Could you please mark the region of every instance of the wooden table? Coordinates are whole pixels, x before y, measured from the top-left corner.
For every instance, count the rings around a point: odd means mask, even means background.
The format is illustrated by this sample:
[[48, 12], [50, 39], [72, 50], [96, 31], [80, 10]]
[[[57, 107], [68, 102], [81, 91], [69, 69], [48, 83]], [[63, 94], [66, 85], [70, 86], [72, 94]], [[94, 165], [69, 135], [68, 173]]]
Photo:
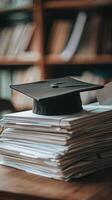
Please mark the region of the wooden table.
[[67, 182], [63, 181], [59, 181], [42, 177], [31, 174], [29, 174], [25, 172], [11, 168], [2, 166], [0, 166], [0, 200], [26, 200], [40, 200], [44, 199], [55, 200], [104, 200], [112, 200], [112, 167], [111, 169], [103, 170], [101, 171], [85, 177], [85, 178], [78, 180], [74, 180]]

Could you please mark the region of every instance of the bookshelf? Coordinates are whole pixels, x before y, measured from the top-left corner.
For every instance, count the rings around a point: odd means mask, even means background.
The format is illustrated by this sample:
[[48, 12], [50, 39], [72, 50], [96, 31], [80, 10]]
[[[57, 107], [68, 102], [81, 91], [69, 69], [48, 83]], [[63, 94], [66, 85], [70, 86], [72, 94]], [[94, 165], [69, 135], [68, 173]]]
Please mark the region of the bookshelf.
[[[18, 82], [19, 84], [22, 80], [24, 82], [28, 81], [28, 77], [31, 81], [41, 80], [40, 79], [40, 66], [42, 66], [41, 51], [41, 44], [42, 46], [41, 39], [41, 25], [40, 21], [41, 15], [40, 10], [41, 10], [39, 6], [38, 1], [29, 0], [25, 0], [21, 1], [16, 0], [14, 1], [0, 2], [0, 100], [5, 102], [7, 99], [7, 102], [11, 100], [13, 104], [13, 96], [9, 87], [10, 84]], [[33, 71], [35, 72], [31, 72], [31, 67]], [[26, 78], [25, 75], [25, 69], [26, 71]], [[30, 76], [32, 76], [32, 80], [31, 80]], [[14, 93], [14, 97], [15, 99], [15, 95]], [[19, 97], [17, 98], [21, 98], [23, 97]], [[15, 109], [18, 110], [18, 108]], [[34, 78], [33, 76], [34, 73]], [[12, 81], [14, 80], [15, 82]]]
[[29, 58], [29, 56], [22, 57], [12, 57], [8, 56], [0, 55], [0, 66], [2, 66], [11, 65], [15, 67], [16, 65], [20, 66], [21, 65], [39, 65], [41, 70], [41, 79], [50, 78], [48, 66], [55, 65], [60, 65], [73, 64], [75, 68], [75, 64], [97, 64], [95, 65], [102, 64], [112, 64], [112, 55], [102, 54], [87, 56], [74, 55], [70, 60], [66, 61], [65, 61], [61, 58], [59, 54], [57, 54], [47, 53], [45, 49], [46, 43], [46, 37], [45, 35], [49, 28], [49, 25], [46, 25], [46, 20], [45, 18], [49, 17], [49, 13], [54, 12], [58, 15], [58, 11], [62, 11], [60, 12], [66, 11], [66, 15], [64, 14], [65, 18], [70, 15], [69, 14], [72, 8], [72, 12], [76, 10], [81, 11], [79, 10], [84, 10], [89, 11], [89, 13], [101, 8], [105, 8], [112, 7], [112, 0], [95, 0], [97, 1], [89, 0], [78, 0], [80, 1], [72, 0], [69, 1], [65, 0], [57, 0], [59, 1], [51, 0], [41, 1], [35, 0], [32, 4], [23, 6], [24, 7], [19, 7], [3, 9], [0, 8], [0, 16], [7, 13], [11, 14], [12, 13], [16, 12], [16, 13], [25, 11], [28, 12], [32, 12], [33, 14], [33, 19], [35, 22], [37, 28], [38, 26], [38, 40], [37, 37], [34, 41], [37, 47], [36, 51], [38, 52], [39, 50], [39, 55]]
[[[94, 54], [89, 55], [89, 56], [85, 55], [75, 54], [75, 52], [71, 59], [65, 60], [61, 57], [59, 53], [55, 54], [57, 53], [48, 52], [47, 47], [49, 44], [49, 40], [45, 39], [50, 35], [52, 30], [53, 20], [61, 20], [65, 19], [69, 20], [74, 18], [71, 13], [77, 13], [81, 11], [83, 11], [89, 13], [89, 17], [91, 13], [97, 13], [99, 16], [101, 13], [101, 17], [104, 19], [108, 12], [108, 9], [111, 14], [112, 8], [112, 1], [110, 0], [94, 0], [96, 1], [90, 0], [78, 0], [80, 1], [72, 0], [61, 0], [57, 1], [53, 0], [48, 0], [44, 1], [41, 1], [37, 3], [40, 4], [41, 14], [41, 32], [43, 35], [42, 42], [42, 46], [43, 50], [41, 51], [42, 55], [42, 69], [42, 79], [51, 78], [52, 78], [52, 71], [57, 64], [60, 68], [69, 64], [74, 66], [74, 70], [76, 65], [81, 65], [82, 69], [84, 64], [88, 66], [88, 70], [94, 67], [94, 65], [97, 65], [97, 68], [101, 70], [103, 67], [103, 65], [111, 65], [112, 63], [112, 53], [104, 53], [98, 52]], [[52, 17], [53, 19], [52, 21], [51, 19]]]
[[[46, 44], [46, 39], [47, 35], [49, 38], [50, 31], [45, 37], [47, 26], [49, 30], [49, 20], [50, 16], [52, 19], [52, 13], [55, 11], [55, 16], [53, 15], [54, 19], [58, 14], [58, 10], [61, 14], [58, 18], [58, 20], [62, 18], [63, 18], [63, 12], [66, 12], [66, 16], [69, 16], [70, 11], [76, 11], [85, 10], [90, 13], [95, 11], [98, 10], [97, 12], [101, 11], [102, 9], [104, 10], [108, 8], [112, 7], [112, 1], [110, 0], [78, 0], [80, 1], [72, 0], [58, 0], [58, 2], [54, 0], [50, 0], [42, 1], [36, 0], [30, 5], [26, 5], [22, 7], [9, 8], [5, 9], [5, 8], [0, 9], [0, 15], [2, 15], [8, 13], [14, 13], [14, 12], [18, 13], [23, 11], [28, 12], [32, 12], [33, 16], [33, 20], [35, 21], [36, 27], [38, 27], [38, 38], [34, 39], [35, 46], [37, 52], [39, 52], [39, 57], [38, 55], [30, 58], [29, 56], [23, 57], [22, 56], [18, 57], [12, 57], [8, 56], [0, 55], [0, 66], [8, 66], [12, 65], [12, 67], [24, 65], [39, 65], [41, 70], [41, 79], [51, 78], [50, 76], [49, 67], [50, 64], [50, 70], [55, 65], [60, 65], [60, 67], [63, 65], [69, 64], [74, 65], [75, 69], [75, 65], [86, 64], [91, 68], [90, 64], [108, 64], [112, 64], [112, 56], [110, 53], [109, 55], [105, 54], [99, 54], [87, 56], [81, 55], [76, 55], [72, 56], [72, 58], [67, 61], [63, 60], [60, 56], [59, 54], [53, 54], [45, 51], [47, 44], [48, 46], [48, 40]], [[46, 18], [48, 18], [47, 22]]]
[[[9, 54], [3, 52], [1, 53], [0, 51], [0, 65], [29, 65], [40, 64], [40, 53], [38, 48], [41, 48], [39, 47], [40, 43], [36, 40], [38, 39], [34, 37], [38, 25], [38, 29], [40, 30], [38, 20], [39, 15], [37, 13], [38, 9], [39, 9], [37, 1], [30, 1], [33, 3], [28, 5], [17, 7], [12, 8], [14, 7], [9, 8], [7, 7], [1, 8], [0, 6], [0, 16], [3, 18], [8, 15], [9, 19], [11, 15], [19, 13], [25, 13], [29, 14], [29, 12], [32, 16], [31, 24], [32, 23], [34, 23], [35, 29], [34, 31], [30, 30], [29, 31], [31, 31], [34, 33], [29, 32], [29, 38], [27, 38], [26, 44], [25, 48], [21, 49], [22, 47], [20, 46], [21, 53], [19, 56], [17, 51], [17, 55], [14, 55], [14, 51], [15, 51], [17, 46], [19, 45], [18, 41], [16, 41], [15, 46], [15, 48], [13, 44], [13, 47], [12, 54], [8, 53]], [[28, 30], [27, 31], [26, 29], [26, 33], [22, 35], [22, 33], [24, 30], [24, 26], [22, 31], [21, 29], [20, 37], [19, 35], [18, 40], [20, 40], [21, 38], [21, 44], [24, 42], [25, 36], [26, 35], [28, 34]], [[14, 29], [16, 29], [16, 25], [7, 25], [7, 24], [5, 25], [6, 22], [5, 21], [2, 25], [1, 30], [7, 28], [7, 27], [10, 28], [10, 26]], [[34, 56], [33, 53], [32, 49], [29, 49], [29, 45], [30, 47], [32, 43], [39, 43], [34, 46], [35, 54]], [[21, 23], [22, 25], [22, 23], [25, 25], [30, 22], [25, 22], [21, 20], [21, 22], [19, 20], [15, 23], [17, 23], [17, 25]], [[7, 47], [8, 51], [11, 49], [11, 48], [12, 43], [10, 46], [8, 41]], [[14, 40], [15, 39], [13, 35], [16, 30], [12, 30], [12, 40]], [[2, 39], [3, 43], [2, 41], [3, 44], [5, 39], [5, 35], [3, 32], [4, 37]], [[33, 55], [29, 54], [30, 51], [32, 54]], [[22, 42], [22, 37], [23, 35], [23, 40]], [[15, 36], [16, 38], [16, 34], [15, 32]], [[33, 29], [32, 26], [31, 29]], [[8, 28], [7, 31], [9, 31]], [[11, 39], [11, 37], [8, 38]], [[22, 54], [24, 53], [26, 53], [26, 54]], [[19, 31], [18, 29], [17, 31]], [[9, 22], [10, 24], [10, 21]], [[19, 30], [19, 27], [18, 28]], [[38, 34], [39, 36], [39, 33]], [[3, 45], [4, 47], [4, 44]], [[22, 52], [23, 50], [23, 53]]]
[[104, 6], [112, 5], [112, 1], [110, 0], [94, 0], [96, 1], [90, 0], [78, 0], [80, 1], [71, 0], [67, 1], [69, 0], [60, 0], [60, 1], [58, 0], [58, 2], [55, 0], [46, 0], [48, 1], [44, 1], [43, 8], [48, 9], [54, 9], [54, 8], [58, 9], [62, 9], [67, 8], [67, 9], [72, 8], [76, 9], [77, 8], [87, 8], [87, 7], [89, 8]]

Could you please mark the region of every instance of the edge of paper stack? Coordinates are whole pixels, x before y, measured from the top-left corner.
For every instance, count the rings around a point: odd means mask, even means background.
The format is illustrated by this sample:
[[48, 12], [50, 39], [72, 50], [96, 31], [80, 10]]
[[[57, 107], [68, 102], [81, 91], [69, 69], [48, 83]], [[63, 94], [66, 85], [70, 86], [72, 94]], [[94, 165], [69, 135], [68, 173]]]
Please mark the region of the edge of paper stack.
[[61, 179], [68, 180], [74, 177], [79, 178], [96, 171], [105, 168], [112, 166], [112, 107], [110, 104], [109, 106], [99, 105], [99, 103], [95, 103], [83, 106], [83, 111], [80, 112], [73, 115], [65, 116], [45, 116], [34, 114], [30, 111], [19, 112], [5, 115], [1, 121], [1, 125], [3, 129], [0, 139], [0, 164], [3, 165], [12, 167], [43, 176], [63, 180]]

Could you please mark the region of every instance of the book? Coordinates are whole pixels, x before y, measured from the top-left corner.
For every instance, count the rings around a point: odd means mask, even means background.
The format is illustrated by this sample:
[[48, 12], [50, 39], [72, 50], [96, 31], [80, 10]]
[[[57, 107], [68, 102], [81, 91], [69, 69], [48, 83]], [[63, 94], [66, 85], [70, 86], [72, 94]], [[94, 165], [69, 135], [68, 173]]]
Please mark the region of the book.
[[1, 42], [0, 49], [0, 54], [2, 55], [6, 55], [7, 50], [11, 44], [10, 45], [10, 40], [13, 32], [13, 28], [11, 27], [6, 27], [2, 29], [1, 28], [0, 41]]
[[34, 34], [36, 29], [36, 27], [35, 23], [31, 22], [27, 23], [18, 23], [18, 24], [5, 27], [1, 28], [0, 31], [0, 44], [1, 42], [0, 49], [0, 54], [3, 55], [14, 57], [25, 52], [27, 52], [32, 40]]
[[32, 36], [30, 44], [28, 47], [28, 50], [31, 52], [35, 52], [39, 55], [37, 56], [40, 56], [41, 48], [41, 38], [39, 30], [39, 28], [35, 26], [35, 30], [33, 34], [33, 38]]
[[48, 52], [52, 54], [57, 54], [61, 53], [64, 48], [66, 45], [67, 41], [69, 37], [69, 35], [71, 32], [72, 25], [72, 21], [68, 20], [55, 20], [53, 23], [50, 34], [48, 44]]
[[112, 52], [112, 29], [111, 18], [111, 14], [107, 14], [106, 16], [103, 16], [103, 20], [102, 24], [103, 23], [102, 27], [102, 31], [101, 46], [101, 53], [104, 54], [111, 54]]
[[85, 26], [82, 36], [80, 40], [78, 48], [76, 52], [76, 55], [82, 56], [80, 55], [87, 56], [95, 56], [97, 54], [98, 42], [98, 37], [100, 29], [101, 20], [101, 16], [97, 14], [92, 14], [88, 19]]
[[[17, 47], [18, 49], [18, 41], [22, 39], [21, 38], [25, 25], [23, 24], [19, 24], [13, 27], [12, 37], [10, 37], [10, 44], [12, 44], [8, 47], [7, 51], [7, 55], [13, 55], [11, 56], [15, 55], [15, 51]], [[5, 39], [4, 37], [4, 39], [3, 42]]]
[[110, 55], [112, 52], [112, 36], [111, 38], [112, 33], [112, 29], [111, 18], [111, 14], [109, 10], [108, 14], [106, 11], [106, 13], [102, 13], [101, 18], [101, 22], [99, 34], [98, 41], [99, 39], [97, 53], [100, 54], [106, 54]]
[[35, 27], [35, 24], [31, 23], [27, 23], [29, 24], [24, 25], [24, 28], [18, 41], [16, 46], [15, 47], [15, 52], [14, 50], [13, 55], [17, 55], [21, 53], [26, 51], [30, 43], [34, 33], [36, 25]]
[[75, 54], [79, 44], [79, 42], [81, 38], [85, 25], [87, 18], [87, 14], [84, 12], [80, 11], [77, 16], [76, 19], [76, 21], [75, 21], [73, 29], [67, 44], [63, 51], [60, 54], [60, 58], [64, 60], [65, 61], [69, 61], [73, 56]]

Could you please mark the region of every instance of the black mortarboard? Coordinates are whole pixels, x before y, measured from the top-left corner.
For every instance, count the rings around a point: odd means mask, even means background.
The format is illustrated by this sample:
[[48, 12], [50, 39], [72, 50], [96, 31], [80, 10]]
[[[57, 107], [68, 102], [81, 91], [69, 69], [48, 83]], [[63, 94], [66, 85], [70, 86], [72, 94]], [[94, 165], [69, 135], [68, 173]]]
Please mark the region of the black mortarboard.
[[80, 92], [92, 90], [101, 88], [104, 87], [100, 85], [96, 85], [84, 82], [77, 80], [73, 77], [63, 77], [65, 78], [50, 79], [43, 81], [36, 82], [24, 84], [16, 85], [11, 85], [10, 87], [32, 98], [33, 100], [33, 113], [45, 115], [56, 115], [69, 114], [77, 112], [82, 110], [82, 104], [80, 96]]

